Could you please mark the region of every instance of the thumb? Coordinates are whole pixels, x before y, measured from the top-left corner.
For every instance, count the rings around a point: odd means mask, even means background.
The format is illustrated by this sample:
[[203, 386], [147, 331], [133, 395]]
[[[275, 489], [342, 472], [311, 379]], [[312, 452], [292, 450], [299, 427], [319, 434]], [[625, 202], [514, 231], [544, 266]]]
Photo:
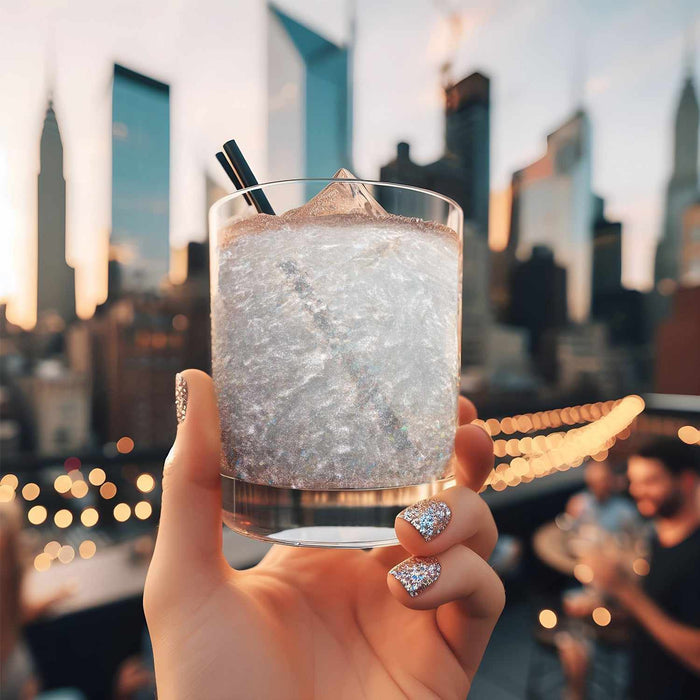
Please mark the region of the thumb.
[[180, 576], [196, 571], [198, 575], [221, 571], [225, 561], [222, 552], [221, 498], [219, 469], [220, 449], [219, 417], [212, 379], [206, 374], [197, 370], [187, 370], [176, 376], [176, 408], [178, 423], [176, 440], [165, 462], [160, 522], [153, 561], [173, 575]]

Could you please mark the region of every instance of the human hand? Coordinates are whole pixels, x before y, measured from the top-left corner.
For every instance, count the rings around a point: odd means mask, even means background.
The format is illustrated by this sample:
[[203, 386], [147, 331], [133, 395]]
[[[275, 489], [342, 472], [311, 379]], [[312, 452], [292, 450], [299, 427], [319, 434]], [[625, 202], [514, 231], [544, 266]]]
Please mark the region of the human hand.
[[[221, 498], [219, 468], [220, 443], [217, 407], [211, 379], [200, 371], [184, 371], [188, 394], [187, 412], [165, 466], [160, 527], [144, 595], [144, 606], [153, 645], [159, 698], [354, 698], [465, 698], [504, 602], [503, 586], [486, 561], [496, 542], [497, 531], [488, 507], [476, 494], [493, 466], [492, 441], [481, 428], [469, 424], [477, 415], [470, 402], [460, 399], [460, 424], [455, 440], [457, 485], [435, 497], [448, 505], [452, 516], [443, 532], [427, 542], [409, 522], [398, 517], [395, 530], [402, 545], [369, 551], [295, 548], [276, 545], [252, 570], [233, 571], [222, 556]], [[411, 555], [437, 557], [441, 570], [437, 579], [413, 598], [388, 570]]]
[[621, 565], [620, 559], [614, 552], [603, 549], [603, 550], [592, 553], [583, 559], [583, 563], [590, 568], [592, 575], [592, 584], [595, 588], [604, 593], [614, 595], [618, 594], [624, 586], [628, 583], [628, 579]]
[[126, 659], [120, 666], [117, 672], [114, 688], [114, 700], [131, 700], [132, 696], [138, 691], [152, 685], [154, 680], [152, 672], [145, 667], [139, 657], [134, 656]]

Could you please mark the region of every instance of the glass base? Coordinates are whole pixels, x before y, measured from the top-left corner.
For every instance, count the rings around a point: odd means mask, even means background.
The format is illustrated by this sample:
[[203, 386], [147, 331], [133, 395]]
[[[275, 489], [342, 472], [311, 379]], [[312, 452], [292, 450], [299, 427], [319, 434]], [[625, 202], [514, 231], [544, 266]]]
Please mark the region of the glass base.
[[454, 485], [454, 478], [449, 478], [424, 484], [391, 488], [315, 490], [284, 488], [252, 483], [221, 474], [223, 522], [234, 531], [253, 538], [291, 546], [364, 549], [398, 544], [394, 530], [394, 518], [404, 508]]

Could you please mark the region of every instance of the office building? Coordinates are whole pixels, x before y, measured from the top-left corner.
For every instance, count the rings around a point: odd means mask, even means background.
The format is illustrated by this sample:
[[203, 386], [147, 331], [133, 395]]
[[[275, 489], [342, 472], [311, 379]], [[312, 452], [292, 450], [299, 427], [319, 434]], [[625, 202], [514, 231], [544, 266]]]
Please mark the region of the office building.
[[40, 169], [38, 177], [38, 270], [37, 315], [39, 320], [48, 314], [57, 314], [66, 322], [72, 320], [76, 314], [75, 295], [75, 279], [74, 270], [66, 263], [66, 184], [63, 171], [63, 150], [60, 133], [52, 101], [49, 101], [42, 133], [40, 147]]
[[490, 177], [490, 83], [489, 78], [480, 73], [475, 72], [445, 90], [445, 134], [446, 152], [456, 156], [464, 172], [465, 186], [462, 196], [456, 199], [464, 209], [465, 219], [472, 223], [479, 235], [488, 238]]
[[513, 174], [512, 185], [513, 198], [509, 244], [521, 259], [527, 257], [534, 246], [545, 245], [553, 251], [556, 262], [568, 270], [567, 289], [569, 314], [573, 320], [581, 321], [588, 317], [590, 307], [592, 264], [592, 231], [597, 207], [591, 188], [591, 132], [589, 120], [585, 112], [580, 110], [547, 137], [547, 148], [544, 157]]
[[700, 343], [700, 286], [678, 288], [672, 298], [672, 313], [657, 329], [655, 353], [655, 391], [662, 393], [693, 395], [700, 395], [700, 362], [698, 362], [698, 350]]
[[[352, 86], [349, 80], [350, 60], [350, 47], [335, 44], [272, 5], [268, 9], [268, 149], [269, 153], [268, 180], [280, 180], [303, 177], [328, 178], [341, 168], [352, 169]], [[284, 193], [279, 193], [278, 207], [297, 206], [304, 193], [300, 190], [295, 197], [285, 199]], [[306, 195], [313, 194], [313, 190], [307, 189]]]
[[686, 286], [700, 285], [700, 198], [685, 209], [682, 221], [682, 238], [680, 258], [680, 283]]
[[170, 154], [170, 109], [169, 86], [115, 63], [112, 90], [112, 227], [110, 239], [110, 257], [119, 264], [119, 288], [122, 293], [149, 291], [157, 291], [167, 279], [170, 255], [169, 234]]
[[681, 250], [683, 243], [683, 217], [685, 212], [698, 198], [698, 131], [700, 122], [699, 109], [692, 75], [687, 75], [676, 112], [674, 127], [674, 142], [672, 174], [667, 187], [662, 235], [656, 251], [655, 266], [655, 283], [658, 291], [663, 294], [669, 282], [678, 282], [681, 272]]

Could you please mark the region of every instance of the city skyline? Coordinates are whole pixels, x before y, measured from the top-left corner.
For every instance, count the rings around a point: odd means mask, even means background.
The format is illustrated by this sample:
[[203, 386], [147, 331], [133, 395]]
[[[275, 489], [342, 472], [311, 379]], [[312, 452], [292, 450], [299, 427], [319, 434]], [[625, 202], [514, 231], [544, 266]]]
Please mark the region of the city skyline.
[[[204, 169], [221, 178], [210, 160], [216, 146], [235, 131], [262, 180], [266, 174], [265, 125], [268, 105], [264, 95], [265, 3], [249, 3], [233, 9], [213, 1], [204, 17], [187, 1], [175, 13], [153, 2], [138, 29], [127, 28], [132, 2], [88, 10], [83, 2], [53, 14], [34, 1], [13, 13], [0, 53], [18, 66], [13, 75], [2, 77], [2, 87], [17, 109], [0, 118], [0, 182], [9, 186], [0, 195], [0, 251], [5, 259], [0, 297], [21, 297], [20, 283], [32, 282], [28, 240], [37, 216], [27, 205], [35, 198], [28, 177], [46, 97], [47, 53], [53, 53], [56, 106], [66, 148], [68, 262], [75, 267], [81, 316], [106, 294], [106, 267], [94, 262], [106, 260], [106, 238], [109, 228], [109, 142], [104, 131], [111, 115], [105, 93], [114, 59], [177, 86], [173, 99], [171, 243], [177, 247], [202, 234]], [[497, 195], [515, 170], [542, 155], [545, 134], [569, 115], [582, 97], [593, 123], [593, 188], [608, 202], [607, 216], [624, 224], [623, 276], [632, 287], [649, 286], [655, 245], [660, 233], [663, 193], [672, 155], [672, 119], [683, 82], [689, 34], [698, 23], [691, 2], [664, 9], [652, 1], [642, 6], [625, 3], [609, 11], [568, 8], [557, 13], [548, 1], [510, 8], [456, 5], [466, 30], [452, 57], [453, 79], [480, 68], [493, 79], [492, 165], [491, 188]], [[413, 12], [398, 13], [392, 3], [378, 8], [358, 1], [354, 74], [356, 87], [354, 157], [358, 176], [377, 177], [379, 163], [389, 160], [398, 140], [409, 140], [417, 163], [435, 159], [442, 147], [439, 65], [445, 60], [445, 18], [429, 3], [410, 2]], [[342, 44], [348, 37], [345, 5], [288, 2], [276, 3], [285, 11]], [[575, 28], [578, 18], [588, 36], [581, 52], [588, 60], [574, 91]], [[244, 56], [251, 69], [222, 84], [221, 77]], [[240, 42], [232, 42], [220, 26], [250, 26]], [[388, 51], [401, 53], [403, 61], [387, 62], [379, 59]], [[546, 71], [542, 67], [555, 53], [562, 59]], [[390, 13], [393, 18], [391, 36], [384, 36]], [[194, 36], [207, 36], [207, 51]], [[231, 120], [230, 104], [237, 104], [235, 120]], [[618, 42], [620, 32], [633, 41]]]

